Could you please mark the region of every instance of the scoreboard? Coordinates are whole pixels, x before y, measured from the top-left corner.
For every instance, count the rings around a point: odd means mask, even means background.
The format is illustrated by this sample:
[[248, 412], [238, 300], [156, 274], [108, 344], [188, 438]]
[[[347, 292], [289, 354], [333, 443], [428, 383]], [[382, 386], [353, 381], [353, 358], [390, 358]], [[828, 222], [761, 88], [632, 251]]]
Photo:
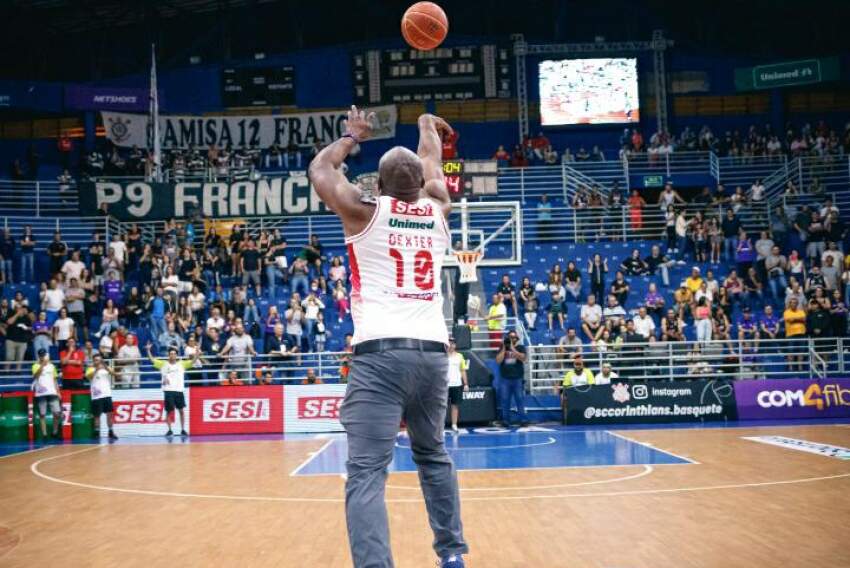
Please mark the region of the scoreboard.
[[513, 91], [514, 65], [511, 48], [494, 45], [441, 47], [428, 51], [421, 51], [410, 48], [356, 52], [352, 56], [354, 99], [357, 104], [372, 104], [435, 101], [449, 101], [488, 98], [511, 98]]
[[254, 67], [226, 68], [222, 70], [222, 99], [225, 107], [270, 106], [287, 106], [295, 104], [295, 75], [293, 66], [278, 66], [276, 67]]
[[497, 184], [498, 162], [493, 160], [474, 160], [470, 161], [456, 160], [443, 160], [442, 167], [446, 185], [451, 199], [455, 201], [465, 197], [493, 195], [497, 195]]

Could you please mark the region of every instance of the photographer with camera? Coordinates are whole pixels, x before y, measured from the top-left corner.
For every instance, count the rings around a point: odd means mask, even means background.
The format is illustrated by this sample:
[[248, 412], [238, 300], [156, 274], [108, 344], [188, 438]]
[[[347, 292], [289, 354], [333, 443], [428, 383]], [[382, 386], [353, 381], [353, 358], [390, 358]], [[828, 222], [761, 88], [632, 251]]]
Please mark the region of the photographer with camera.
[[499, 365], [501, 378], [500, 387], [500, 406], [504, 425], [509, 427], [511, 423], [510, 410], [512, 401], [516, 403], [518, 418], [521, 426], [529, 425], [525, 411], [523, 398], [524, 394], [524, 364], [526, 360], [526, 348], [520, 344], [516, 331], [511, 330], [504, 338], [496, 357], [496, 361]]

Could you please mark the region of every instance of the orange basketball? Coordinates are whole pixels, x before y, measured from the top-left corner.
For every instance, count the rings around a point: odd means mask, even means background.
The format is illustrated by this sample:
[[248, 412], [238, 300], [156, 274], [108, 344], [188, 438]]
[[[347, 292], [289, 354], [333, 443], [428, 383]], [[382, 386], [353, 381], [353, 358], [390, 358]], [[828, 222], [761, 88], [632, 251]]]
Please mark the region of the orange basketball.
[[422, 1], [410, 6], [405, 13], [401, 22], [401, 31], [406, 42], [412, 47], [419, 50], [430, 50], [435, 48], [443, 42], [448, 32], [448, 21], [445, 13], [440, 6], [432, 2]]

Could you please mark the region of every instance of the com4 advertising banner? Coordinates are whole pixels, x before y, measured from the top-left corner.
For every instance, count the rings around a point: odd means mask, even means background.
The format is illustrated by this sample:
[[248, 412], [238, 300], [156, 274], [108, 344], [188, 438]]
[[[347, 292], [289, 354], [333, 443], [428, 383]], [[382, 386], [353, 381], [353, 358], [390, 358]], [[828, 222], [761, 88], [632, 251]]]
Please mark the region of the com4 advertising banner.
[[737, 419], [735, 392], [731, 382], [727, 380], [701, 380], [675, 381], [673, 382], [618, 382], [607, 385], [588, 385], [566, 389], [565, 422], [569, 424], [614, 424], [712, 421]]
[[[113, 390], [113, 400], [115, 431], [118, 436], [164, 436], [168, 429], [164, 401], [163, 391], [159, 389], [140, 389], [136, 390]], [[188, 432], [193, 433], [191, 426], [191, 404], [190, 389], [186, 389], [184, 396], [186, 400], [185, 417], [185, 427]], [[106, 436], [105, 417], [101, 417], [102, 426], [101, 434]], [[175, 416], [175, 420], [179, 420], [179, 416]], [[179, 422], [176, 430], [179, 432]]]
[[739, 418], [744, 419], [827, 418], [850, 416], [850, 379], [770, 379], [766, 380], [736, 381], [734, 386]]
[[293, 385], [284, 387], [284, 432], [327, 432], [342, 431], [343, 428], [339, 420], [339, 411], [346, 389], [346, 385]]
[[191, 434], [198, 434], [281, 433], [283, 426], [283, 388], [279, 386], [235, 386], [231, 387], [200, 387], [192, 388], [191, 413]]

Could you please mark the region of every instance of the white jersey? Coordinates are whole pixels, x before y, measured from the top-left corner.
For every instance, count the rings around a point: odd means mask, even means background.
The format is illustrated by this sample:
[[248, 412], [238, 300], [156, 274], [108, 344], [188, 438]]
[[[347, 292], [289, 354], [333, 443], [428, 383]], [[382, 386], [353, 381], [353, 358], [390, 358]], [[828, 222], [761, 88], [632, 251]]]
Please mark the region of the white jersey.
[[[56, 368], [52, 363], [48, 363], [43, 365], [39, 376], [34, 380], [34, 386], [35, 396], [54, 396], [58, 395], [56, 388]], [[32, 367], [34, 372], [38, 368], [38, 363], [34, 363]]]
[[466, 362], [464, 357], [460, 352], [456, 352], [448, 357], [449, 366], [448, 369], [448, 387], [459, 387], [463, 385], [462, 376], [462, 371], [467, 368]]
[[91, 396], [92, 400], [112, 397], [111, 375], [106, 369], [96, 369], [91, 380]]
[[360, 234], [345, 238], [351, 271], [351, 308], [354, 325], [353, 344], [380, 338], [411, 338], [448, 343], [448, 334], [443, 315], [443, 297], [441, 291], [441, 274], [445, 254], [450, 242], [448, 225], [437, 202], [427, 198], [421, 198], [414, 203], [408, 203], [389, 196], [379, 196], [372, 220]]

